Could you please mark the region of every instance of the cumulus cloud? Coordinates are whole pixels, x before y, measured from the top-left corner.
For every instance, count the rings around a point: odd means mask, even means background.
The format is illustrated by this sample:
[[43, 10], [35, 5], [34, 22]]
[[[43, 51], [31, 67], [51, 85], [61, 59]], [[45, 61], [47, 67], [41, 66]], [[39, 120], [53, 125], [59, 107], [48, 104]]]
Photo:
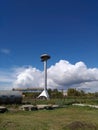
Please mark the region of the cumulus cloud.
[[[87, 68], [87, 66], [82, 61], [75, 63], [77, 64], [72, 64], [65, 60], [60, 60], [59, 62], [54, 65], [50, 66], [51, 67], [47, 69], [48, 74], [47, 79], [47, 84], [48, 88], [52, 88], [63, 89], [72, 88], [72, 87], [80, 89], [87, 90], [91, 91], [96, 90], [98, 91], [98, 68]], [[16, 74], [16, 79], [13, 83], [14, 87], [17, 88], [25, 88], [40, 87], [44, 87], [44, 72], [30, 66], [27, 68], [21, 68], [17, 69]]]
[[10, 52], [10, 50], [6, 48], [2, 48], [0, 51], [1, 53], [5, 54], [9, 54]]
[[65, 87], [63, 86], [67, 87], [65, 86], [71, 86], [75, 84], [77, 84], [75, 85], [83, 83], [87, 82], [90, 82], [98, 80], [98, 78], [95, 76], [98, 76], [98, 70], [96, 69], [87, 69], [86, 65], [82, 62], [79, 62], [74, 65], [73, 65], [66, 61], [62, 60], [60, 61], [53, 66], [49, 68], [49, 75], [53, 80], [53, 81], [59, 85]]
[[43, 80], [42, 82], [43, 78], [42, 79], [43, 75], [43, 72], [42, 72], [39, 70], [35, 68], [33, 68], [30, 66], [27, 68], [23, 68], [20, 70], [19, 68], [17, 71], [17, 78], [15, 82], [14, 81], [14, 86], [18, 88], [27, 88], [38, 87], [36, 88], [43, 86], [42, 83], [43, 85]]
[[[55, 64], [51, 66], [47, 69], [47, 87], [49, 88], [56, 89], [54, 88], [61, 89], [65, 89], [65, 90], [69, 88], [74, 88], [81, 89], [87, 91], [93, 92], [98, 91], [98, 68], [88, 68], [82, 61], [75, 63], [77, 64], [72, 64], [65, 60], [61, 60]], [[23, 66], [23, 67], [14, 68], [7, 70], [0, 70], [0, 89], [4, 89], [21, 88], [33, 88], [37, 87], [43, 88], [44, 86], [44, 71], [40, 71], [40, 70], [31, 66], [25, 67], [27, 66]]]

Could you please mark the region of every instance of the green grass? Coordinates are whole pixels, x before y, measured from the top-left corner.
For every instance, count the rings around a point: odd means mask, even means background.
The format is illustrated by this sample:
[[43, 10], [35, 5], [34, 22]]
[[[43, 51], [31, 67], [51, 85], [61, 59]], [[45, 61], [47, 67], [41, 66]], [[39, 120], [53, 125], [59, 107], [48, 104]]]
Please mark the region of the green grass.
[[[30, 111], [23, 111], [13, 112], [9, 112], [2, 114], [0, 114], [0, 130], [65, 130], [69, 129], [72, 130], [82, 130], [82, 126], [83, 127], [83, 130], [87, 130], [88, 129], [93, 130], [98, 129], [98, 110], [93, 108], [85, 107], [70, 106], [68, 107], [51, 110], [41, 110], [29, 112]], [[72, 123], [76, 125], [77, 121], [79, 125], [79, 121], [81, 127], [78, 129], [77, 128], [77, 126], [72, 126]], [[92, 126], [89, 125], [89, 128], [87, 128], [87, 124], [92, 124]], [[82, 125], [84, 122], [85, 126], [83, 126]], [[91, 127], [93, 126], [97, 127], [95, 128]], [[75, 129], [73, 128], [75, 127]], [[69, 126], [71, 127], [68, 127]]]
[[69, 97], [71, 98], [56, 99], [44, 100], [37, 99], [33, 99], [29, 98], [31, 99], [28, 98], [23, 100], [23, 102], [27, 102], [28, 104], [28, 102], [35, 105], [38, 104], [57, 104], [61, 106], [68, 105], [75, 103], [82, 103], [87, 104], [98, 105], [98, 98], [89, 98], [81, 97], [83, 98], [79, 97], [73, 97], [75, 98]]

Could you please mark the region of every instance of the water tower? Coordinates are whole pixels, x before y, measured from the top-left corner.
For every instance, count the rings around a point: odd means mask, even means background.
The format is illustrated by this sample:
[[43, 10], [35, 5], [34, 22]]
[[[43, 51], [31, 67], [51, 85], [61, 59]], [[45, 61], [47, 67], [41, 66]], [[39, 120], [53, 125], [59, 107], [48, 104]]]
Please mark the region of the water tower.
[[48, 54], [42, 54], [44, 55], [40, 55], [42, 56], [40, 57], [42, 62], [44, 62], [44, 83], [45, 81], [44, 85], [44, 89], [40, 95], [37, 97], [44, 97], [48, 99], [49, 99], [49, 95], [47, 89], [47, 60], [51, 58], [50, 57]]

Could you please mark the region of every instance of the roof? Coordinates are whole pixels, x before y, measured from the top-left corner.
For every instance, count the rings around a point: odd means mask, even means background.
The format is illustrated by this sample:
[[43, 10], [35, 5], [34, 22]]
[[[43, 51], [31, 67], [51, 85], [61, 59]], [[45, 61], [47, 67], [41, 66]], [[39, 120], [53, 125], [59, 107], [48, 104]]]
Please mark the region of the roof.
[[18, 91], [5, 90], [0, 90], [0, 96], [3, 95], [12, 96], [10, 95], [21, 96], [22, 94], [22, 93]]

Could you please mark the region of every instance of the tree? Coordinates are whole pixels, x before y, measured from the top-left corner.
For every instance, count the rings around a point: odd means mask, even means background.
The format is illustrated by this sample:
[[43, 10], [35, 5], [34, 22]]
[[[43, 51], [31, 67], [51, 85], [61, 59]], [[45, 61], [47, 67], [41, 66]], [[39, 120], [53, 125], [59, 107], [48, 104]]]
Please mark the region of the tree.
[[77, 90], [74, 88], [70, 88], [69, 90], [68, 88], [67, 95], [70, 96], [84, 96], [85, 94], [85, 93], [82, 89], [81, 91]]
[[53, 89], [48, 89], [48, 91], [50, 98], [63, 98], [64, 97], [62, 92], [58, 91], [58, 89], [51, 90]]

